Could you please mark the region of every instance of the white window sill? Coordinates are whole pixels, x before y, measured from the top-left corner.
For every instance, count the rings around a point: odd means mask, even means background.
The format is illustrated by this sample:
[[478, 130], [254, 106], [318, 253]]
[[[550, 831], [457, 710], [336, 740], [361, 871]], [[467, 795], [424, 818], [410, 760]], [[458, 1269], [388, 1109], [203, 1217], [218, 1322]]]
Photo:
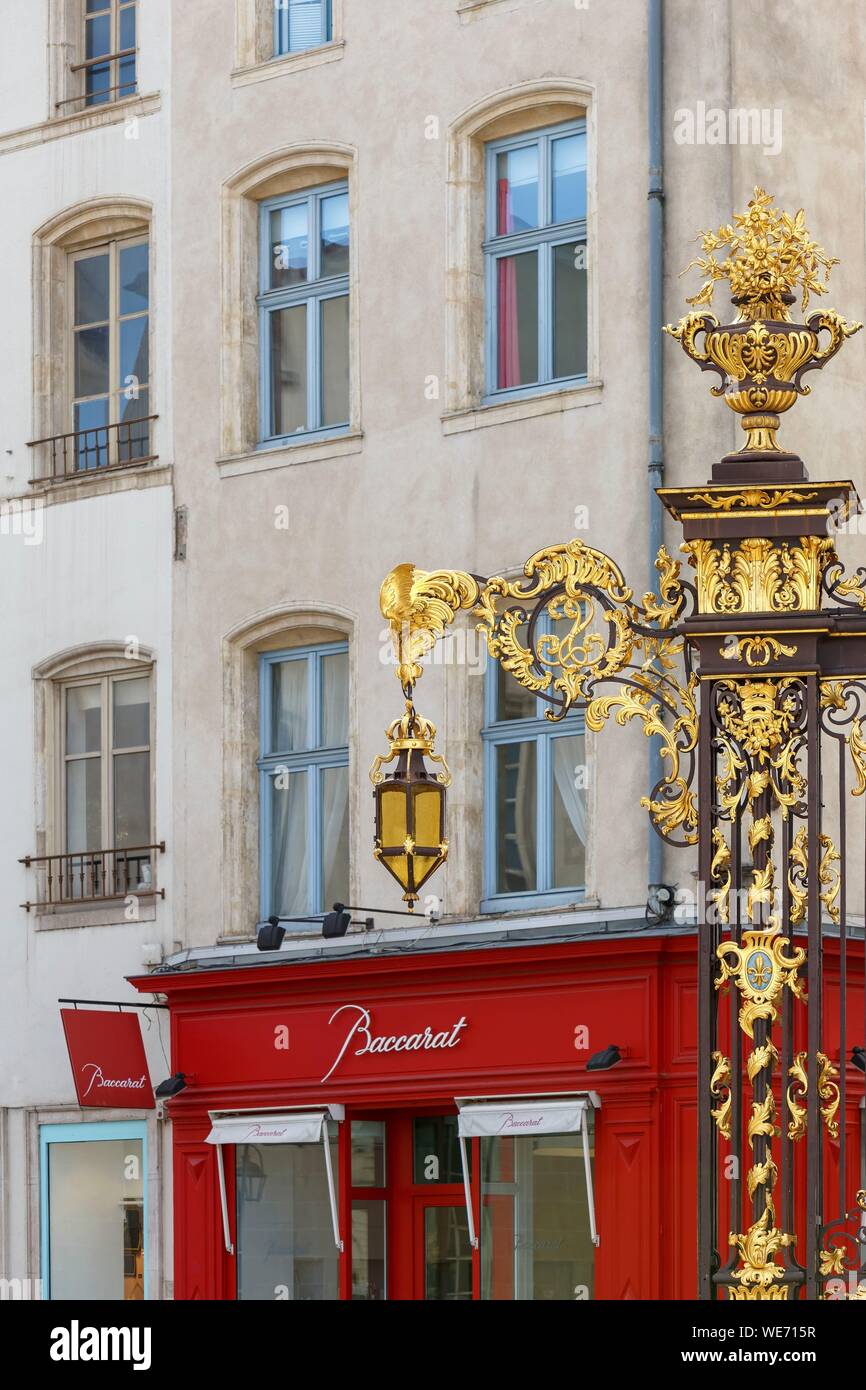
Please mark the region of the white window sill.
[[0, 155], [41, 144], [81, 132], [122, 123], [157, 112], [161, 109], [161, 97], [159, 93], [138, 95], [96, 107], [88, 107], [77, 113], [55, 116], [39, 124], [0, 134]]
[[304, 441], [251, 451], [238, 455], [217, 459], [217, 465], [221, 477], [230, 477], [267, 471], [293, 465], [317, 462], [362, 453], [364, 445], [364, 432], [354, 431], [316, 441]]
[[60, 481], [34, 480], [27, 494], [30, 498], [39, 497], [44, 505], [57, 505], [84, 498], [100, 497], [122, 492], [171, 485], [172, 469], [170, 465], [158, 463], [125, 469], [120, 468], [108, 471], [90, 470]]
[[280, 56], [252, 66], [235, 69], [231, 72], [231, 82], [233, 87], [238, 88], [279, 77], [295, 72], [319, 66], [341, 59], [344, 55], [345, 41], [332, 41], [325, 45]]
[[600, 404], [602, 399], [602, 382], [591, 381], [577, 387], [509, 400], [498, 403], [447, 413], [441, 417], [443, 433], [448, 435], [536, 417], [560, 413], [574, 409]]

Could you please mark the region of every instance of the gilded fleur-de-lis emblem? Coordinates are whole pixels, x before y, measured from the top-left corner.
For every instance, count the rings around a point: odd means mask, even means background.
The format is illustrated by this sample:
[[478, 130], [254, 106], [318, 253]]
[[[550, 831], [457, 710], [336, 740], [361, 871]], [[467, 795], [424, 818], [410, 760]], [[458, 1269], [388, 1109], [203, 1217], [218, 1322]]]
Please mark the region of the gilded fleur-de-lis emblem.
[[751, 958], [747, 967], [747, 972], [750, 984], [757, 990], [764, 990], [772, 977], [772, 968], [766, 957], [758, 953]]

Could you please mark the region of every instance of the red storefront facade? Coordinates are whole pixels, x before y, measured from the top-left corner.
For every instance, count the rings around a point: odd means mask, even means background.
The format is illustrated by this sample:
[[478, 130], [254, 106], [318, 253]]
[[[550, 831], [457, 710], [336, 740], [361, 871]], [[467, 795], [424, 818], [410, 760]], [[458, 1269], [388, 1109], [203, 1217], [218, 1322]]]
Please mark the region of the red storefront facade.
[[[673, 931], [527, 944], [341, 956], [168, 971], [134, 980], [141, 991], [163, 993], [170, 1004], [172, 1071], [185, 1073], [187, 1087], [168, 1104], [173, 1128], [174, 1280], [176, 1298], [501, 1298], [691, 1299], [696, 1293], [696, 959], [693, 933]], [[519, 1132], [537, 1123], [531, 1105], [576, 1117], [544, 1138]], [[849, 1173], [859, 1174], [859, 1087], [851, 1085]], [[587, 1061], [613, 1043], [623, 1059], [607, 1071], [587, 1071]], [[850, 1021], [862, 1031], [862, 988], [862, 980], [850, 982]], [[831, 959], [827, 968], [828, 1028], [839, 1015]], [[466, 1170], [459, 1166], [459, 1131], [466, 1128]], [[316, 1211], [320, 1214], [301, 1237], [292, 1229]], [[480, 1131], [466, 1119], [473, 1108], [483, 1116]], [[323, 1118], [324, 1129], [291, 1139]], [[295, 1216], [282, 1228], [282, 1212], [294, 1203]]]

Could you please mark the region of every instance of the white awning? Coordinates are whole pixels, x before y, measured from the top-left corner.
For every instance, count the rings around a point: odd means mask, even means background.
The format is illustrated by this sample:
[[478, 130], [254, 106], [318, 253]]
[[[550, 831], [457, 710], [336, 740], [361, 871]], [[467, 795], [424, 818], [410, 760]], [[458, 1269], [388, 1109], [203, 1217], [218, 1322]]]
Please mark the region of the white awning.
[[458, 1132], [461, 1137], [496, 1137], [512, 1135], [558, 1134], [579, 1132], [583, 1129], [584, 1115], [588, 1107], [598, 1108], [598, 1097], [593, 1093], [586, 1093], [565, 1099], [514, 1100], [456, 1101], [459, 1107]]
[[597, 1246], [601, 1243], [596, 1225], [591, 1161], [589, 1149], [588, 1112], [601, 1106], [600, 1098], [596, 1092], [584, 1092], [566, 1096], [552, 1095], [531, 1099], [524, 1096], [511, 1099], [503, 1096], [455, 1100], [458, 1110], [458, 1130], [470, 1242], [473, 1248], [478, 1247], [471, 1193], [466, 1139], [580, 1133], [583, 1140], [584, 1172], [591, 1240]]
[[326, 1109], [307, 1112], [302, 1111], [282, 1114], [252, 1113], [248, 1116], [227, 1118], [215, 1117], [206, 1142], [213, 1144], [288, 1144], [317, 1143], [321, 1141], [323, 1128], [329, 1113]]
[[223, 1145], [244, 1145], [322, 1143], [334, 1238], [337, 1249], [342, 1253], [343, 1245], [339, 1228], [337, 1201], [327, 1124], [329, 1118], [341, 1123], [345, 1116], [345, 1106], [331, 1103], [328, 1107], [280, 1113], [270, 1111], [258, 1112], [209, 1112], [212, 1128], [205, 1141], [216, 1146], [220, 1197], [225, 1247], [229, 1254], [234, 1254], [234, 1245], [231, 1239], [223, 1155]]

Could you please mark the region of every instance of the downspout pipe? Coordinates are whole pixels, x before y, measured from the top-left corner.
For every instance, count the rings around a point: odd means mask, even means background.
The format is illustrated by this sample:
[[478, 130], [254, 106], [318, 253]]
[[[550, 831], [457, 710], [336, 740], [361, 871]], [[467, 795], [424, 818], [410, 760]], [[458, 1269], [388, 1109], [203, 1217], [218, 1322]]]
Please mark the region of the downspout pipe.
[[[648, 589], [655, 592], [658, 579], [655, 561], [663, 540], [663, 506], [655, 491], [664, 483], [664, 387], [663, 362], [664, 210], [663, 162], [664, 145], [663, 122], [663, 22], [664, 0], [647, 0], [648, 56], [648, 192], [649, 252], [648, 275], [649, 330], [648, 531]], [[663, 842], [650, 824], [648, 830], [648, 878], [650, 902], [656, 898], [653, 886], [663, 882]], [[648, 792], [650, 796], [661, 778], [663, 770], [658, 741], [652, 739], [649, 753]]]

